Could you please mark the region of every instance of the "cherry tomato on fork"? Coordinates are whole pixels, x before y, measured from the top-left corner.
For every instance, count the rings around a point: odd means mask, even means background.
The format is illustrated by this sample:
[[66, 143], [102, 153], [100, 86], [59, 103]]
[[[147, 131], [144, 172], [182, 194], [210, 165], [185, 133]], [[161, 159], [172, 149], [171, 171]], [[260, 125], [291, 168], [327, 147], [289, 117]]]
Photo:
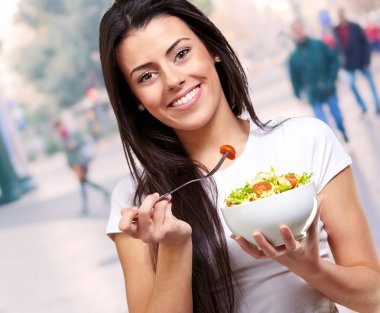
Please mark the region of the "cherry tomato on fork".
[[233, 146], [229, 145], [222, 145], [220, 148], [220, 153], [223, 154], [227, 152], [228, 150], [229, 152], [229, 153], [227, 157], [228, 158], [232, 160], [234, 160], [236, 157], [236, 152]]

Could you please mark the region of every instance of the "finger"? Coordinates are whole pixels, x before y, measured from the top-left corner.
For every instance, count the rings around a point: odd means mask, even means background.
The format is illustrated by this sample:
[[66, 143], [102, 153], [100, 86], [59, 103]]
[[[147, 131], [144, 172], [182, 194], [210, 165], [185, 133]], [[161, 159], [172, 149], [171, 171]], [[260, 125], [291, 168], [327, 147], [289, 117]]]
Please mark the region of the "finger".
[[276, 248], [273, 247], [260, 232], [255, 232], [254, 231], [253, 236], [258, 245], [261, 249], [265, 255], [271, 258], [274, 258], [278, 256], [278, 252], [277, 252]]
[[121, 231], [126, 232], [131, 234], [135, 234], [137, 230], [137, 225], [133, 223], [133, 219], [134, 219], [137, 213], [137, 207], [133, 207], [135, 208], [125, 208], [121, 210], [122, 217], [121, 218], [119, 222], [118, 226]]
[[143, 201], [139, 208], [139, 224], [145, 228], [148, 225], [152, 223], [152, 209], [159, 197], [158, 193], [154, 193], [147, 196]]
[[[158, 201], [162, 201], [162, 200], [166, 199], [170, 201], [171, 201], [172, 197], [171, 194], [165, 194], [167, 195], [162, 195], [160, 196]], [[163, 197], [162, 199], [160, 198]]]
[[286, 225], [281, 225], [280, 228], [280, 232], [285, 245], [286, 249], [290, 251], [294, 251], [299, 247], [299, 243], [295, 240], [294, 236], [290, 228]]
[[252, 256], [257, 259], [261, 259], [265, 257], [265, 255], [262, 251], [252, 244], [251, 244], [246, 240], [243, 237], [232, 234], [230, 237], [237, 242], [237, 243], [244, 251]]
[[162, 225], [164, 224], [166, 208], [168, 205], [171, 199], [171, 197], [169, 196], [160, 201], [155, 203], [153, 210], [153, 215], [152, 217], [155, 223], [159, 224], [157, 225]]
[[167, 204], [165, 208], [164, 220], [163, 221], [164, 225], [169, 223], [174, 220], [172, 219], [175, 218], [172, 213], [172, 204], [171, 202]]
[[120, 212], [121, 215], [128, 214], [128, 212], [132, 211], [131, 210], [135, 212], [137, 211], [137, 207], [133, 207], [131, 208], [122, 208]]

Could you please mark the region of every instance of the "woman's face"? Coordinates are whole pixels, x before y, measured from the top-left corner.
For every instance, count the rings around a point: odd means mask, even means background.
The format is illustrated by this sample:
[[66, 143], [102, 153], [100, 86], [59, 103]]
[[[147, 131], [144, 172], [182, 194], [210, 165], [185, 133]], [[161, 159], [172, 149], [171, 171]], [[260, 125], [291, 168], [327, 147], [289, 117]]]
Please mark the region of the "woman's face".
[[116, 54], [117, 61], [123, 73], [133, 92], [140, 102], [153, 116], [168, 126], [176, 130], [196, 130], [206, 125], [214, 116], [222, 101], [226, 102], [215, 67], [215, 57], [210, 53], [199, 39], [182, 20], [171, 16], [162, 16], [154, 19], [142, 29], [132, 31], [123, 41], [117, 49]]

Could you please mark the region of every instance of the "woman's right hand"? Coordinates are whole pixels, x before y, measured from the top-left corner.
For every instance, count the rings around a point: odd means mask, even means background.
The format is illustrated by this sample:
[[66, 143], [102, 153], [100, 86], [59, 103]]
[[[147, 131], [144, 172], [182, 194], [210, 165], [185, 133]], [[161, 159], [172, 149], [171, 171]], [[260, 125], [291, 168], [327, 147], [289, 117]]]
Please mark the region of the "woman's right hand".
[[189, 224], [176, 218], [172, 213], [172, 205], [170, 197], [158, 202], [159, 197], [158, 192], [147, 196], [144, 200], [139, 208], [135, 207], [131, 208], [125, 208], [121, 210], [122, 216], [119, 223], [119, 229], [124, 232], [137, 239], [140, 239], [146, 243], [156, 243], [168, 245], [173, 245], [180, 244], [187, 240], [191, 237], [192, 230]]

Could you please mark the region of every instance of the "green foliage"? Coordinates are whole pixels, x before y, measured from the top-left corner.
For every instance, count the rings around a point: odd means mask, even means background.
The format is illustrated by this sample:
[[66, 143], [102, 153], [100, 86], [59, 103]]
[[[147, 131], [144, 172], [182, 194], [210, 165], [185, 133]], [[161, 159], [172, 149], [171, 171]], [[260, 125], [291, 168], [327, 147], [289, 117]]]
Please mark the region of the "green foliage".
[[208, 14], [211, 12], [212, 6], [211, 0], [190, 0], [190, 2], [191, 2], [199, 8], [203, 13], [207, 15]]
[[45, 132], [47, 125], [50, 127], [49, 123], [54, 120], [54, 117], [58, 115], [57, 109], [55, 107], [48, 105], [41, 105], [40, 107], [36, 109], [30, 110], [29, 111], [27, 107], [24, 108], [26, 123], [37, 131], [42, 133]]
[[33, 83], [39, 91], [48, 95], [55, 99], [61, 107], [67, 107], [79, 101], [84, 95], [87, 89], [92, 86], [102, 86], [103, 82], [100, 64], [98, 58], [98, 32], [100, 19], [104, 11], [111, 5], [111, 1], [95, 0], [77, 0], [73, 1], [55, 0], [21, 0], [19, 6], [20, 10], [17, 17], [18, 22], [26, 24], [35, 31], [36, 39], [22, 50], [20, 59], [17, 65], [17, 69], [25, 78]]
[[[95, 0], [75, 0], [71, 1], [59, 0], [20, 0], [17, 21], [25, 24], [34, 30], [36, 37], [31, 43], [24, 47], [20, 54], [20, 58], [17, 63], [16, 70], [29, 81], [36, 86], [37, 90], [49, 96], [56, 101], [60, 107], [67, 107], [73, 105], [82, 98], [89, 87], [103, 87], [103, 81], [100, 64], [98, 57], [98, 35], [100, 19], [105, 10], [111, 5], [113, 1]], [[193, 0], [192, 2], [207, 14], [211, 9], [211, 0]]]
[[61, 151], [61, 147], [59, 142], [58, 141], [55, 137], [48, 137], [44, 151], [45, 155], [49, 156], [50, 155], [54, 154], [59, 151]]

